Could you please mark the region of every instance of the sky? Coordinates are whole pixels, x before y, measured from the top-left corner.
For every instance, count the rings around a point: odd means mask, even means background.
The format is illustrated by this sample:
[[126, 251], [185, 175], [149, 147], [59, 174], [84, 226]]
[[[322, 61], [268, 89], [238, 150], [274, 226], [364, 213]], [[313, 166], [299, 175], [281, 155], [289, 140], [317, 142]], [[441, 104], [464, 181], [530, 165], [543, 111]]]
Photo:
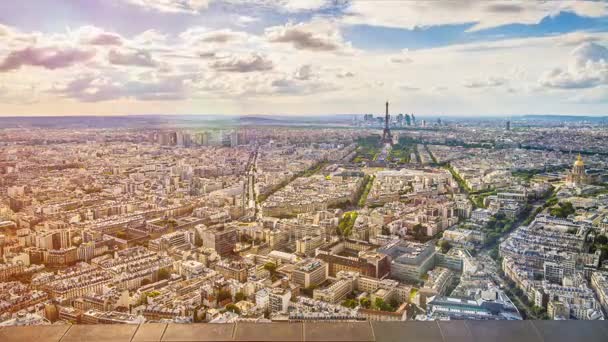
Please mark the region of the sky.
[[608, 1], [467, 1], [325, 0], [21, 0], [0, 2], [0, 116], [165, 114], [302, 115], [382, 113], [388, 99], [393, 113], [441, 116], [507, 116], [530, 114], [608, 115]]

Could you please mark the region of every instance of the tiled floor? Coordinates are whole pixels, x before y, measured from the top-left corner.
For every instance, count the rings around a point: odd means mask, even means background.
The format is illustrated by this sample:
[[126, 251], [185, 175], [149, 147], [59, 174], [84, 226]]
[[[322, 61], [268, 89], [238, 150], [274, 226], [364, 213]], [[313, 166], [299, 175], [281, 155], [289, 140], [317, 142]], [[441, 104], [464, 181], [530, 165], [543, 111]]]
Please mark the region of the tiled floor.
[[67, 325], [0, 328], [0, 342], [103, 342], [107, 341], [146, 342], [158, 342], [162, 341], [175, 342], [222, 341], [316, 341], [403, 342], [480, 342], [484, 341], [495, 342], [509, 341], [524, 342], [608, 342], [608, 321], [449, 321], [447, 322], [365, 322], [343, 323], [322, 322], [318, 323], [258, 323], [169, 325], [163, 324], [121, 325]]

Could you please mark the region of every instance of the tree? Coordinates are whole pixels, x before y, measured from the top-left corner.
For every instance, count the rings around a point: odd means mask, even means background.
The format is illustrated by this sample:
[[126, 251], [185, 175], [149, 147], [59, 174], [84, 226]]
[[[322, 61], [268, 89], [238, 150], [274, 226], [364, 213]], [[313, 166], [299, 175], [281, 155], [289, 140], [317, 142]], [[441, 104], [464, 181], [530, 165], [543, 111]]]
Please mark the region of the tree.
[[303, 294], [308, 296], [311, 297], [313, 296], [314, 289], [316, 289], [316, 285], [312, 285], [307, 288], [302, 289], [301, 291]]
[[354, 299], [347, 299], [342, 302], [342, 305], [348, 308], [354, 309], [355, 308], [358, 306], [358, 302]]
[[384, 301], [384, 300], [380, 298], [376, 298], [375, 302], [374, 303], [374, 308], [377, 310], [383, 311], [394, 312], [395, 310], [395, 308], [389, 304]]
[[149, 285], [151, 282], [151, 280], [147, 278], [146, 278], [142, 280], [141, 285], [142, 286]]
[[601, 245], [598, 249], [601, 251], [600, 260], [603, 261], [607, 259], [608, 259], [608, 245]]
[[424, 226], [422, 224], [418, 223], [412, 227], [413, 235], [416, 237], [421, 237], [423, 233]]
[[169, 279], [169, 278], [171, 274], [167, 269], [160, 269], [158, 272], [158, 279], [160, 280]]
[[358, 213], [353, 211], [354, 212], [346, 212], [341, 219], [338, 225], [338, 232], [340, 236], [346, 237], [350, 235], [358, 215]]
[[551, 208], [550, 213], [553, 216], [561, 218], [565, 218], [574, 213], [575, 213], [575, 210], [571, 202], [561, 202], [563, 203], [559, 203], [557, 207]]
[[499, 252], [498, 247], [494, 247], [490, 252], [490, 257], [495, 260], [497, 260], [499, 257]]
[[273, 275], [275, 274], [277, 267], [278, 266], [274, 263], [272, 262], [268, 262], [264, 265], [264, 269], [268, 271]]
[[231, 294], [230, 291], [226, 290], [219, 290], [218, 293], [218, 301], [220, 302], [226, 299], [231, 298]]
[[237, 292], [235, 295], [235, 300], [236, 302], [241, 301], [246, 299], [246, 297], [244, 293], [242, 292]]
[[150, 298], [154, 298], [160, 295], [161, 293], [159, 291], [153, 290], [155, 291], [146, 292], [146, 296]]
[[447, 253], [451, 248], [452, 247], [450, 243], [448, 241], [444, 240], [440, 240], [439, 243], [439, 247], [441, 248], [441, 252], [443, 253]]
[[371, 302], [369, 298], [365, 297], [364, 297], [360, 299], [360, 305], [365, 308], [369, 308], [371, 306]]
[[595, 243], [598, 244], [603, 245], [608, 244], [608, 237], [607, 237], [604, 235], [598, 235], [595, 239]]
[[228, 311], [233, 312], [237, 314], [241, 314], [241, 310], [234, 304], [231, 303], [227, 305], [226, 304], [225, 309]]
[[523, 296], [523, 292], [520, 288], [516, 288], [514, 291], [514, 294], [519, 297], [522, 297]]

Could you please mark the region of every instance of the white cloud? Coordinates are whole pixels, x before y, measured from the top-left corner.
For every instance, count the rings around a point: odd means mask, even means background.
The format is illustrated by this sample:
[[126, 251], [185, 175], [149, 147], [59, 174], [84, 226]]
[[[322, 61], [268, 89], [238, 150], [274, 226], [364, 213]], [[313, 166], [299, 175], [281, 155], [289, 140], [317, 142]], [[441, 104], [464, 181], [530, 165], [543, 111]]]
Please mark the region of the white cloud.
[[353, 72], [347, 71], [342, 71], [337, 74], [336, 73], [336, 77], [341, 78], [350, 78], [355, 77], [355, 74]]
[[[239, 32], [236, 28], [214, 29], [210, 21], [207, 27], [191, 27], [181, 34], [155, 29], [132, 35], [120, 34], [120, 45], [90, 45], [95, 36], [114, 33], [105, 28], [81, 27], [65, 33], [24, 32], [12, 27], [0, 26], [0, 63], [13, 51], [48, 47], [97, 52], [91, 59], [68, 61], [69, 67], [21, 67], [9, 62], [10, 72], [0, 73], [0, 84], [23, 88], [0, 106], [0, 112], [31, 113], [57, 110], [57, 114], [83, 112], [105, 114], [170, 111], [174, 113], [193, 113], [199, 108], [214, 108], [219, 113], [281, 112], [286, 113], [341, 112], [373, 112], [378, 109], [378, 92], [391, 101], [398, 111], [409, 112], [472, 114], [508, 111], [513, 113], [556, 112], [576, 112], [578, 102], [587, 113], [598, 113], [605, 110], [587, 102], [570, 100], [575, 93], [587, 94], [586, 98], [601, 99], [601, 91], [591, 93], [586, 91], [607, 88], [602, 81], [602, 66], [608, 34], [596, 32], [482, 42], [408, 51], [354, 50], [341, 34], [339, 21], [317, 18], [303, 23], [295, 22], [277, 26], [258, 34], [262, 21], [253, 32]], [[27, 100], [27, 87], [31, 84], [39, 85], [42, 96], [38, 103], [18, 108], [9, 106], [20, 93]], [[593, 87], [567, 93], [566, 87], [586, 81]], [[504, 95], [511, 90], [516, 92], [507, 96], [480, 96], [496, 93]], [[59, 90], [45, 94], [54, 82]], [[414, 61], [416, 66], [393, 63], [393, 59], [402, 63]], [[175, 100], [163, 107], [160, 99]], [[68, 83], [84, 78], [69, 89]], [[108, 58], [112, 50], [114, 55], [114, 65]], [[489, 93], [472, 89], [495, 89]], [[29, 61], [42, 63], [35, 55]], [[539, 80], [546, 72], [547, 76], [543, 84]], [[553, 68], [560, 70], [551, 74]]]
[[236, 22], [238, 26], [246, 26], [253, 23], [258, 22], [261, 20], [259, 18], [245, 15], [240, 15], [236, 17]]
[[502, 77], [487, 77], [489, 78], [477, 79], [469, 79], [464, 82], [464, 87], [469, 88], [489, 88], [501, 86], [506, 84], [507, 80]]
[[51, 90], [55, 93], [63, 97], [85, 102], [98, 102], [107, 101], [124, 98], [132, 98], [142, 101], [175, 100], [186, 99], [190, 90], [192, 81], [196, 79], [196, 75], [181, 75], [143, 80], [124, 79], [124, 77], [118, 77], [115, 79], [106, 75], [96, 74], [98, 75], [84, 75], [68, 81], [64, 86]]
[[132, 44], [138, 46], [150, 48], [165, 46], [167, 43], [168, 35], [154, 29], [149, 29], [137, 35], [131, 39]]
[[188, 13], [195, 14], [207, 8], [211, 0], [123, 0], [130, 4], [135, 5], [148, 10], [171, 13]]
[[273, 93], [292, 95], [299, 95], [299, 96], [325, 92], [330, 92], [338, 90], [338, 86], [329, 82], [319, 80], [309, 81], [304, 81], [293, 78], [281, 78], [274, 80], [271, 84]]
[[343, 38], [336, 22], [319, 19], [310, 22], [294, 24], [290, 23], [283, 25], [270, 27], [265, 30], [265, 36], [270, 42], [279, 43], [287, 43], [292, 45], [295, 49], [315, 51], [343, 51], [350, 48], [350, 44], [344, 42]]
[[233, 55], [228, 57], [220, 58], [211, 63], [211, 68], [217, 71], [243, 73], [261, 71], [268, 71], [274, 68], [273, 62], [265, 56], [257, 53], [253, 53], [246, 55]]
[[[237, 4], [243, 5], [248, 4], [271, 9], [285, 13], [295, 13], [319, 10], [335, 3], [335, 0], [223, 0]], [[219, 1], [221, 0], [214, 0]]]
[[608, 50], [605, 46], [594, 43], [587, 42], [578, 46], [571, 52], [569, 61], [566, 68], [555, 68], [544, 73], [539, 81], [541, 86], [552, 88], [571, 89], [590, 88], [604, 84], [608, 84]]
[[150, 67], [154, 67], [158, 65], [158, 62], [154, 60], [149, 52], [144, 50], [134, 51], [122, 50], [114, 49], [109, 51], [108, 56], [108, 61], [112, 64], [116, 65], [129, 66]]
[[19, 69], [23, 66], [36, 66], [52, 70], [71, 67], [71, 66], [89, 61], [95, 56], [96, 50], [87, 49], [89, 50], [62, 46], [57, 46], [37, 47], [33, 46], [22, 49], [11, 51], [0, 63], [0, 72], [4, 72]]
[[597, 87], [578, 91], [573, 96], [569, 98], [569, 101], [573, 103], [587, 104], [602, 103], [608, 103], [608, 86], [599, 86]]
[[275, 0], [277, 5], [289, 12], [295, 12], [311, 10], [316, 10], [321, 8], [327, 5], [331, 1], [323, 0]]
[[410, 83], [406, 83], [400, 82], [396, 85], [399, 90], [408, 91], [416, 91], [420, 90], [420, 88], [412, 85]]
[[390, 58], [390, 61], [394, 63], [404, 64], [408, 64], [413, 62], [412, 58], [409, 57], [409, 50], [407, 49], [403, 49], [400, 53], [395, 55]]
[[74, 32], [72, 32], [82, 44], [94, 45], [98, 45], [102, 46], [107, 45], [122, 45], [123, 41], [122, 37], [118, 34], [113, 32], [107, 32], [100, 28], [93, 26], [84, 26], [79, 28]]
[[351, 24], [361, 24], [412, 29], [418, 27], [423, 27], [452, 24], [474, 23], [472, 31], [490, 28], [510, 24], [537, 24], [545, 17], [555, 15], [562, 11], [569, 11], [582, 16], [595, 17], [606, 15], [608, 11], [608, 5], [604, 2], [578, 1], [533, 1], [525, 0], [503, 1], [475, 1], [471, 0], [451, 1], [379, 1], [351, 1], [346, 10], [347, 15], [343, 19], [344, 23]]
[[210, 30], [200, 27], [192, 29], [190, 29], [180, 35], [182, 39], [186, 40], [189, 44], [205, 45], [216, 44], [235, 43], [244, 41], [250, 36], [244, 32], [234, 31], [230, 29]]
[[282, 12], [289, 13], [294, 13], [318, 10], [330, 5], [334, 2], [330, 0], [121, 0], [127, 3], [149, 10], [168, 13], [183, 13], [196, 14], [207, 9], [212, 2], [222, 3], [223, 2], [232, 3], [236, 5], [252, 5], [269, 8]]
[[304, 65], [297, 69], [295, 73], [294, 74], [294, 78], [300, 80], [309, 80], [312, 78], [316, 77], [316, 74], [314, 73], [311, 65], [307, 64], [308, 65]]

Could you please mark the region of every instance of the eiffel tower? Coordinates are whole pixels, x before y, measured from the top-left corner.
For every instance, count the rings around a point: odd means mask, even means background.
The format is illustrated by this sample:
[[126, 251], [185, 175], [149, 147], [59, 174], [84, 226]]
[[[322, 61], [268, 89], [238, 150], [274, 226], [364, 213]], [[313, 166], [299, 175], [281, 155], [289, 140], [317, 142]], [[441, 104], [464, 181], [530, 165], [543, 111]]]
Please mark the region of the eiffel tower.
[[391, 132], [389, 126], [389, 113], [388, 106], [389, 108], [389, 103], [387, 100], [386, 104], [385, 125], [383, 132], [382, 141], [383, 144], [387, 144], [392, 145], [393, 141]]

